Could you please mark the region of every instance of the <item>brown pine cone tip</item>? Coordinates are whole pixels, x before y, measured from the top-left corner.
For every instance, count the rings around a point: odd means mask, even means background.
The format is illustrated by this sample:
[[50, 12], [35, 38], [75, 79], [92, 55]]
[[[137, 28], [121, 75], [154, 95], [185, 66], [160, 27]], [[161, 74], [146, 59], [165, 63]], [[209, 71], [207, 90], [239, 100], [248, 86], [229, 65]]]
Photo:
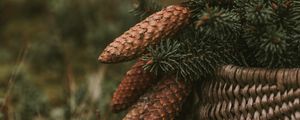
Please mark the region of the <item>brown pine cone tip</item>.
[[191, 90], [191, 85], [182, 80], [176, 80], [176, 77], [172, 76], [165, 76], [153, 89], [141, 97], [139, 98], [138, 102], [134, 105], [132, 107], [125, 117], [124, 116], [123, 120], [172, 120], [176, 118], [181, 111], [182, 104], [183, 104], [185, 100], [188, 96]]
[[111, 103], [111, 107], [113, 112], [118, 112], [125, 109], [135, 103], [140, 96], [149, 88], [154, 84], [155, 84], [156, 80], [153, 74], [147, 71], [145, 71], [144, 72], [143, 67], [148, 61], [138, 60], [135, 65], [133, 65], [129, 71], [128, 71], [116, 90], [113, 95]]
[[169, 36], [176, 33], [180, 28], [188, 23], [190, 15], [189, 8], [178, 5], [172, 5], [167, 7], [160, 11], [153, 14], [134, 26], [117, 38], [111, 43], [106, 47], [99, 57], [98, 60], [104, 63], [113, 63], [131, 60], [137, 57], [145, 52], [145, 49], [148, 45], [157, 43], [160, 40]]

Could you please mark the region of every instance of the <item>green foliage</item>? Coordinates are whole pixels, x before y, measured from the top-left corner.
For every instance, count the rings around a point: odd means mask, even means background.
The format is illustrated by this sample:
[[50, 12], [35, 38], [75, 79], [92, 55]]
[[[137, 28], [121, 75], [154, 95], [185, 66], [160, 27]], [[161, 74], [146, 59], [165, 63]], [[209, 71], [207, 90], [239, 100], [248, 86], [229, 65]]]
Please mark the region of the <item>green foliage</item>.
[[158, 45], [149, 47], [150, 54], [146, 55], [145, 59], [153, 61], [144, 68], [158, 74], [162, 74], [172, 72], [188, 80], [197, 80], [204, 78], [211, 77], [218, 65], [231, 64], [256, 67], [279, 68], [283, 68], [300, 67], [299, 40], [299, 19], [300, 17], [299, 0], [213, 0], [192, 0], [184, 3], [184, 5], [189, 7], [192, 13], [191, 24], [182, 30], [175, 36]]
[[[195, 34], [191, 34], [191, 31], [184, 31], [186, 32], [184, 36], [178, 37], [178, 36], [171, 39], [162, 41], [159, 45], [149, 47], [150, 54], [146, 55], [145, 59], [153, 61], [151, 63], [146, 65], [145, 69], [155, 73], [159, 75], [167, 73], [177, 73], [178, 77], [182, 77], [186, 80], [198, 80], [202, 78], [212, 77], [212, 73], [216, 70], [216, 66], [232, 63], [241, 64], [241, 63], [237, 57], [236, 53], [232, 47], [233, 46], [225, 46], [224, 48], [224, 43], [215, 38], [215, 40], [209, 41], [198, 41], [198, 39], [194, 39], [203, 35]], [[211, 40], [210, 38], [205, 40]]]
[[[114, 115], [109, 111], [109, 99], [104, 98], [111, 98], [111, 93], [121, 78], [125, 70], [121, 71], [107, 70], [115, 77], [109, 77], [105, 75], [95, 77], [94, 74], [104, 74], [105, 70], [97, 72], [105, 66], [97, 64], [97, 59], [100, 49], [104, 48], [106, 44], [112, 40], [119, 34], [127, 29], [134, 23], [135, 19], [129, 12], [132, 6], [131, 2], [125, 1], [121, 2], [114, 0], [107, 1], [105, 0], [59, 0], [43, 1], [39, 0], [0, 0], [0, 7], [0, 70], [0, 119], [7, 117], [11, 119], [21, 120], [46, 119], [60, 120], [67, 119], [95, 119], [100, 116], [104, 119], [113, 116], [113, 119], [119, 119], [121, 115]], [[2, 112], [2, 106], [8, 109], [8, 113]], [[126, 68], [127, 64], [117, 66]], [[111, 84], [107, 87], [100, 83]], [[111, 92], [106, 94], [106, 90]], [[121, 76], [117, 78], [114, 76]]]
[[138, 1], [135, 5], [133, 10], [132, 11], [133, 14], [143, 19], [144, 18], [162, 9], [162, 7], [161, 3], [160, 3], [156, 0], [138, 0]]
[[300, 40], [295, 37], [299, 34], [299, 21], [298, 17], [300, 16], [299, 10], [299, 1], [281, 0], [275, 1], [250, 1], [244, 2], [242, 6], [246, 6], [243, 8], [245, 11], [245, 22], [243, 26], [245, 26], [244, 30], [244, 34], [242, 39], [249, 48], [249, 50], [245, 50], [244, 54], [250, 59], [249, 63], [253, 66], [266, 67], [275, 68], [282, 67], [280, 68], [289, 67], [299, 67], [299, 54], [297, 53], [299, 44], [296, 42]]
[[198, 36], [202, 39], [212, 39], [216, 38], [222, 40], [236, 40], [240, 34], [241, 29], [241, 25], [239, 23], [240, 18], [237, 12], [235, 12], [232, 10], [225, 9], [216, 7], [207, 7], [201, 11], [197, 16], [198, 16], [198, 21], [196, 21], [195, 27], [197, 32], [204, 36]]
[[[29, 120], [39, 115], [42, 116], [48, 117], [49, 113], [48, 114], [49, 109], [48, 102], [46, 96], [43, 95], [38, 89], [33, 87], [34, 86], [28, 83], [29, 82], [25, 83], [26, 79], [22, 78], [22, 76], [20, 76], [17, 80], [15, 86], [14, 85], [15, 89], [14, 93], [12, 100], [13, 100], [19, 103], [16, 107], [16, 115], [17, 119]], [[18, 92], [21, 91], [23, 92]]]
[[[154, 46], [150, 46], [148, 49], [150, 52], [151, 53], [143, 57], [143, 59], [148, 61], [148, 60], [152, 62], [152, 64], [147, 65], [146, 64], [145, 69], [156, 74], [157, 75], [163, 74], [174, 71], [178, 70], [180, 67], [180, 63], [177, 61], [180, 60], [185, 56], [181, 56], [181, 54], [179, 54], [179, 50], [181, 45], [177, 42], [172, 42], [174, 43], [169, 42], [172, 40], [164, 40], [166, 41], [162, 41], [159, 45]], [[162, 70], [165, 73], [161, 73]], [[175, 68], [176, 67], [178, 68]]]

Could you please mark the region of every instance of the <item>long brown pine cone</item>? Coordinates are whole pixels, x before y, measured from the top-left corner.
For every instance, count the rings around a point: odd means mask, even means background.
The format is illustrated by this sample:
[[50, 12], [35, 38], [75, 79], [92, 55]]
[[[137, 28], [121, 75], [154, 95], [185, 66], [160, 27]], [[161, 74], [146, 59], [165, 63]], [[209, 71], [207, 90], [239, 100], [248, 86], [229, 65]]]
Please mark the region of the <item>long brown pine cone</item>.
[[171, 5], [158, 12], [155, 13], [139, 23], [134, 26], [117, 38], [111, 43], [107, 46], [98, 58], [100, 62], [107, 63], [114, 63], [118, 62], [127, 61], [135, 58], [144, 53], [147, 46], [151, 44], [154, 44], [160, 41], [161, 39], [176, 33], [180, 28], [188, 23], [190, 15], [189, 9], [180, 5]]
[[181, 110], [182, 105], [189, 94], [191, 90], [190, 84], [189, 84], [182, 80], [176, 80], [176, 77], [172, 76], [166, 76], [162, 79], [161, 79], [159, 83], [150, 91], [140, 98], [138, 102], [134, 105], [132, 107], [125, 117], [124, 116], [123, 120], [171, 120], [175, 119], [180, 112]]
[[117, 89], [114, 93], [112, 98], [111, 105], [112, 111], [117, 112], [118, 112], [127, 108], [136, 102], [141, 95], [149, 88], [157, 82], [155, 81], [157, 81], [152, 73], [148, 72], [143, 70], [143, 67], [147, 62], [148, 61], [138, 60], [131, 68], [126, 74], [125, 76], [119, 85]]

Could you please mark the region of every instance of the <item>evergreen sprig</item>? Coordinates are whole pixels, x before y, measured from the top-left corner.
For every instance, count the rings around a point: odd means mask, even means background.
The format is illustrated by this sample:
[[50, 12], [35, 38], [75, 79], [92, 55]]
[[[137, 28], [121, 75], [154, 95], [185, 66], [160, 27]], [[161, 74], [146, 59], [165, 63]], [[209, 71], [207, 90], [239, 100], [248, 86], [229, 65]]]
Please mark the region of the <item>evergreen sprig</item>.
[[131, 12], [135, 15], [141, 17], [139, 18], [144, 18], [162, 9], [162, 5], [160, 4], [155, 0], [138, 0], [138, 2], [134, 5], [134, 9]]
[[293, 52], [299, 48], [295, 47], [300, 45], [296, 43], [295, 35], [299, 34], [299, 23], [296, 16], [299, 16], [298, 8], [293, 6], [298, 6], [299, 2], [297, 4], [297, 1], [293, 2], [289, 0], [267, 0], [263, 1], [255, 0], [244, 2], [239, 3], [240, 6], [244, 6], [242, 9], [246, 10], [245, 15], [246, 22], [243, 25], [243, 33], [241, 41], [244, 41], [248, 49], [244, 51], [244, 55], [251, 59], [247, 61], [251, 66], [260, 67], [278, 68], [291, 67], [298, 67], [299, 65], [298, 53]]
[[246, 66], [274, 68], [300, 67], [300, 55], [298, 54], [300, 50], [299, 28], [300, 10], [299, 0], [226, 0], [222, 1], [216, 0], [192, 0], [183, 4], [190, 8], [192, 15], [191, 20], [195, 23], [184, 29], [178, 35], [155, 46], [149, 47], [149, 54], [144, 58], [152, 61], [146, 65], [145, 69], [158, 74], [173, 72], [187, 80], [196, 80], [213, 76], [215, 70], [219, 65], [232, 64]]
[[[295, 66], [295, 60], [297, 59], [294, 57], [298, 55], [296, 55], [291, 54], [294, 52], [290, 52], [288, 51], [293, 51], [293, 48], [290, 43], [292, 43], [293, 39], [288, 35], [284, 31], [283, 29], [276, 29], [275, 26], [271, 26], [266, 28], [266, 31], [263, 32], [255, 31], [244, 36], [246, 37], [244, 38], [247, 43], [247, 44], [253, 52], [255, 58], [257, 58], [258, 64], [258, 65], [262, 66], [275, 67], [290, 67]], [[247, 51], [250, 53], [252, 52]]]
[[245, 7], [243, 8], [246, 12], [245, 11], [245, 16], [248, 24], [256, 26], [268, 25], [268, 22], [269, 24], [271, 20], [271, 16], [275, 13], [272, 10], [271, 6], [269, 5], [268, 1], [258, 0], [255, 0], [251, 1], [243, 2], [244, 5], [241, 5]]
[[221, 9], [217, 7], [205, 7], [207, 8], [202, 11], [201, 10], [201, 14], [198, 14], [198, 19], [196, 22], [197, 33], [198, 32], [203, 33], [202, 35], [203, 39], [209, 39], [212, 37], [214, 37], [223, 40], [235, 39], [240, 35], [241, 27], [240, 22], [239, 24], [240, 17], [239, 19], [238, 13], [234, 12], [230, 10], [225, 9]]
[[160, 42], [160, 44], [159, 45], [147, 47], [150, 52], [151, 53], [145, 56], [144, 57], [145, 60], [150, 60], [151, 62], [151, 63], [146, 65], [144, 68], [149, 71], [154, 73], [157, 75], [162, 72], [165, 73], [171, 72], [176, 70], [175, 66], [173, 65], [176, 65], [181, 64], [176, 60], [181, 59], [181, 55], [179, 52], [180, 45], [177, 41], [171, 42], [173, 43], [169, 42], [172, 40], [167, 40]]
[[271, 17], [274, 19], [274, 23], [277, 23], [277, 26], [282, 27], [285, 29], [289, 30], [290, 33], [298, 33], [299, 35], [300, 28], [299, 30], [300, 17], [299, 19], [300, 13], [300, 3], [299, 1], [295, 1], [293, 2], [290, 0], [278, 0], [280, 1], [276, 1], [272, 2], [272, 7], [275, 14], [275, 15]]
[[199, 35], [197, 34], [192, 34], [187, 30], [183, 36], [167, 40], [163, 40], [159, 45], [149, 47], [150, 54], [147, 55], [144, 59], [150, 60], [151, 62], [145, 66], [145, 69], [158, 74], [172, 73], [176, 73], [180, 77], [184, 78], [186, 80], [198, 80], [204, 78], [211, 77], [214, 73], [217, 66], [232, 63], [240, 64], [235, 53], [233, 48], [225, 48], [221, 45], [225, 42], [216, 42], [219, 40], [215, 40], [210, 42], [204, 40], [200, 41], [197, 39]]

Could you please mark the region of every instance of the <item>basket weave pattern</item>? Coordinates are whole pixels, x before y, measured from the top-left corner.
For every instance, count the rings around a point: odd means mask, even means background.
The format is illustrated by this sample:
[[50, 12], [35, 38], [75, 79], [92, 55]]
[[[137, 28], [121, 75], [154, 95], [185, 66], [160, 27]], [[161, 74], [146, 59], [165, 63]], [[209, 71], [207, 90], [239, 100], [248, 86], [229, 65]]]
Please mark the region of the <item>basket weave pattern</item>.
[[275, 69], [253, 68], [246, 68], [230, 65], [221, 67], [217, 72], [215, 80], [206, 81], [203, 83], [200, 101], [200, 120], [224, 120], [228, 119], [233, 120], [295, 120], [300, 120], [300, 69]]

